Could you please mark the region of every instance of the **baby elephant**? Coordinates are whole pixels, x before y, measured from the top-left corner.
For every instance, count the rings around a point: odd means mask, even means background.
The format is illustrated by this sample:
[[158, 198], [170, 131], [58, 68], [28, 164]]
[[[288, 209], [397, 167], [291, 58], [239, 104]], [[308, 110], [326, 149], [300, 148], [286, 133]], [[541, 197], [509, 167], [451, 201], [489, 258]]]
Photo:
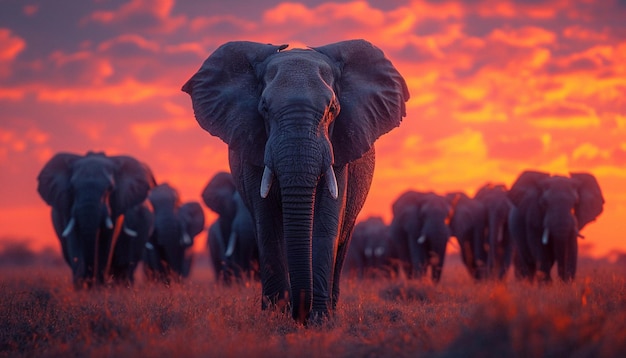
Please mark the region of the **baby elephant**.
[[154, 231], [146, 245], [144, 253], [144, 268], [146, 276], [152, 280], [161, 281], [167, 284], [172, 280], [179, 281], [189, 275], [192, 262], [192, 248], [195, 236], [203, 231], [205, 218], [201, 205], [197, 202], [189, 202], [181, 204], [178, 193], [175, 189], [165, 182], [153, 188], [148, 197], [154, 209]]

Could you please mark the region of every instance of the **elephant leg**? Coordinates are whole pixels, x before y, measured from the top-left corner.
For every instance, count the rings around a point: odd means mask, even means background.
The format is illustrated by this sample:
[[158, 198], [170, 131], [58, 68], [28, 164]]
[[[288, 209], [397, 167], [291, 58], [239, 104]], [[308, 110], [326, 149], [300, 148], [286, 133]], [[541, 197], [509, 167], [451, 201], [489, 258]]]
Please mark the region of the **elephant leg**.
[[558, 274], [560, 279], [565, 282], [570, 282], [574, 280], [577, 266], [577, 237], [573, 236], [560, 245], [555, 245], [555, 255], [558, 267]]
[[[341, 269], [335, 269], [337, 263], [339, 230], [341, 214], [345, 207], [345, 196], [341, 195], [336, 199], [332, 198], [326, 188], [325, 180], [321, 180], [317, 188], [315, 218], [313, 226], [312, 247], [313, 292], [312, 313], [312, 318], [327, 316], [332, 305], [331, 298], [335, 276]], [[346, 189], [346, 167], [335, 170], [339, 193], [344, 193]], [[341, 261], [340, 266], [344, 262], [345, 256]]]
[[343, 214], [343, 220], [339, 222], [341, 226], [339, 233], [337, 252], [335, 260], [334, 270], [332, 284], [332, 293], [331, 308], [335, 309], [339, 299], [340, 293], [340, 279], [343, 267], [357, 218], [366, 200], [372, 182], [375, 163], [375, 149], [373, 145], [372, 148], [359, 159], [347, 165], [346, 194], [346, 199]]

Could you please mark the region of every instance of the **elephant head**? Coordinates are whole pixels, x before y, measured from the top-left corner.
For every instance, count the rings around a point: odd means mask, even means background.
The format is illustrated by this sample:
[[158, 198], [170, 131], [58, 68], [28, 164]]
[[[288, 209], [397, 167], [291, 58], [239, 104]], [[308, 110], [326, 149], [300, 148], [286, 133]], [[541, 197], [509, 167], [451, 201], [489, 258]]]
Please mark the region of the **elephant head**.
[[[263, 214], [252, 209], [253, 196], [281, 201], [275, 216], [282, 216], [281, 241], [286, 247], [287, 265], [277, 264], [275, 272], [282, 275], [283, 268], [288, 266], [293, 316], [303, 322], [311, 311], [313, 279], [312, 268], [312, 241], [314, 217], [318, 212], [315, 205], [334, 206], [325, 199], [339, 199], [339, 207], [346, 199], [345, 183], [347, 165], [371, 152], [376, 139], [400, 124], [409, 94], [404, 80], [379, 49], [364, 40], [351, 40], [314, 48], [286, 50], [287, 45], [278, 46], [249, 42], [229, 42], [218, 48], [182, 88], [191, 96], [195, 116], [200, 126], [229, 145], [231, 172], [237, 173], [238, 188], [256, 220], [269, 225], [270, 218], [259, 220]], [[324, 243], [336, 240], [336, 235], [325, 233]], [[280, 243], [271, 243], [272, 251], [280, 252]], [[334, 272], [332, 267], [319, 267], [320, 271]], [[355, 204], [357, 213], [363, 204]], [[343, 176], [338, 181], [337, 173]]]
[[186, 278], [190, 269], [191, 259], [188, 249], [193, 246], [194, 239], [204, 228], [204, 211], [198, 202], [181, 203], [178, 191], [167, 183], [162, 183], [152, 189], [148, 197], [154, 209], [155, 228], [146, 251], [147, 270], [148, 276], [159, 276], [167, 282], [170, 274]]
[[74, 282], [77, 287], [87, 284], [103, 282], [107, 269], [106, 265], [110, 262], [109, 253], [115, 244], [113, 234], [117, 219], [129, 209], [142, 203], [146, 198], [149, 190], [155, 183], [153, 175], [146, 165], [129, 156], [107, 156], [103, 153], [88, 152], [85, 156], [67, 153], [56, 154], [44, 167], [38, 175], [38, 192], [47, 204], [51, 206], [54, 228], [61, 242], [64, 257], [72, 269]]
[[[546, 173], [531, 171], [524, 171], [509, 190], [509, 197], [516, 208], [512, 216], [524, 218], [523, 227], [511, 231], [534, 259], [540, 261], [540, 269], [549, 280], [549, 270], [555, 259], [558, 263], [559, 275], [563, 280], [568, 281], [573, 279], [576, 271], [577, 249], [577, 238], [583, 236], [579, 233], [585, 225], [594, 220], [602, 213], [604, 201], [599, 184], [593, 175], [586, 173], [570, 173], [570, 177], [560, 176], [551, 176]], [[515, 231], [523, 231], [524, 236]]]

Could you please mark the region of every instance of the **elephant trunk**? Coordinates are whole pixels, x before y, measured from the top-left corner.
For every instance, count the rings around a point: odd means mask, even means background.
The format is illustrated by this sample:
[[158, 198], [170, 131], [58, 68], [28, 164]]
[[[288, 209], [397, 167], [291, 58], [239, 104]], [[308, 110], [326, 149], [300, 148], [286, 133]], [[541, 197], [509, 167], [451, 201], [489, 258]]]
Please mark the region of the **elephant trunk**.
[[101, 282], [105, 279], [103, 270], [106, 263], [101, 261], [100, 242], [103, 228], [112, 228], [113, 224], [108, 222], [111, 220], [107, 209], [100, 202], [90, 203], [75, 205], [71, 219], [63, 233], [67, 237], [71, 263], [74, 275], [74, 283], [76, 287], [81, 287], [84, 283], [88, 286], [96, 282]]
[[312, 265], [312, 237], [315, 194], [315, 186], [311, 187], [292, 187], [282, 188], [283, 215], [284, 235], [286, 243], [287, 259], [289, 270], [292, 311], [293, 318], [298, 322], [305, 323], [312, 308], [312, 290], [313, 286]]
[[544, 218], [542, 242], [545, 246], [551, 243], [553, 252], [557, 263], [559, 276], [564, 281], [568, 281], [573, 280], [576, 271], [577, 259], [577, 243], [578, 236], [577, 221], [572, 211], [561, 208], [561, 210], [548, 211]]
[[491, 275], [495, 274], [500, 269], [497, 267], [498, 263], [497, 259], [498, 253], [498, 248], [502, 245], [503, 237], [504, 226], [503, 222], [499, 218], [495, 210], [488, 212], [488, 242], [489, 248], [487, 254], [487, 260], [488, 274]]

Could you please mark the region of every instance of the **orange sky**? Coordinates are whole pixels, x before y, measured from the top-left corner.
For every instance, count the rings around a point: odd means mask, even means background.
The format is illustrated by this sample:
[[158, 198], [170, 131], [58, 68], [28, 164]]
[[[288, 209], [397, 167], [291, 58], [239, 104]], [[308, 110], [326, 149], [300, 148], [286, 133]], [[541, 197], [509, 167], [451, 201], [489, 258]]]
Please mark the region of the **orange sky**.
[[[509, 186], [524, 168], [565, 174], [571, 171], [593, 172], [602, 187], [606, 201], [603, 215], [584, 229], [586, 252], [598, 256], [626, 250], [626, 104], [626, 3], [622, 1], [417, 1], [403, 0], [282, 2], [266, 0], [233, 2], [217, 1], [129, 0], [76, 2], [24, 1], [3, 2], [0, 23], [0, 243], [24, 239], [37, 249], [48, 246], [58, 249], [47, 207], [36, 191], [36, 175], [48, 159], [58, 151], [81, 153], [91, 150], [132, 155], [150, 165], [159, 181], [166, 181], [179, 188], [183, 200], [200, 200], [200, 191], [216, 171], [227, 170], [226, 145], [202, 130], [194, 120], [189, 97], [179, 89], [213, 50], [226, 41], [246, 40], [295, 46], [316, 46], [353, 38], [365, 38], [382, 49], [404, 76], [412, 95], [403, 124], [377, 141], [377, 164], [373, 185], [361, 218], [378, 214], [390, 222], [390, 203], [406, 189], [431, 190], [441, 193], [462, 190], [470, 194], [486, 182], [500, 182]], [[195, 239], [198, 251], [205, 245], [205, 233]], [[207, 210], [208, 224], [215, 216]]]

